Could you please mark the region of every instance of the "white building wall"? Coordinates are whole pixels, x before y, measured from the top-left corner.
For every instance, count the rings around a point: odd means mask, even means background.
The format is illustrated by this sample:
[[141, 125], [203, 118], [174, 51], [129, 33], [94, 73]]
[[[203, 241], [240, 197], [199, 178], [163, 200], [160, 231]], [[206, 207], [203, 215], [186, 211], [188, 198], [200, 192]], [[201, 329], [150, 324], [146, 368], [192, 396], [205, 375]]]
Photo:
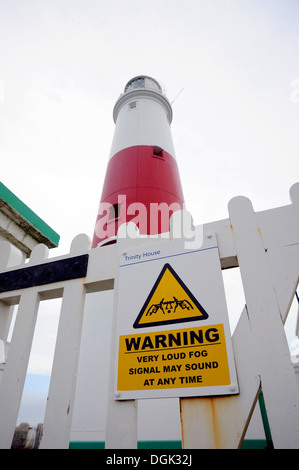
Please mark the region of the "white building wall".
[[110, 158], [118, 152], [126, 148], [140, 145], [157, 146], [163, 149], [175, 158], [175, 152], [170, 127], [165, 110], [159, 101], [137, 96], [132, 96], [131, 102], [136, 102], [136, 107], [130, 107], [130, 100], [124, 104], [118, 113], [110, 154]]

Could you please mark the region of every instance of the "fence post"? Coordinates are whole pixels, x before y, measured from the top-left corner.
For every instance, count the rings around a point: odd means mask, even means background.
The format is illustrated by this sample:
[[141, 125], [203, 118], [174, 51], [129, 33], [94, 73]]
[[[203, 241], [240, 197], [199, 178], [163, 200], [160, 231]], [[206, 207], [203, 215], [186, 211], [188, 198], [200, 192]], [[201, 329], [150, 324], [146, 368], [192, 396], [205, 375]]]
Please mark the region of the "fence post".
[[[257, 223], [251, 202], [246, 197], [236, 197], [231, 200], [228, 205], [233, 234], [237, 249], [238, 259], [241, 274], [251, 330], [255, 346], [255, 352], [258, 362], [258, 366], [273, 442], [275, 448], [299, 448], [299, 399], [298, 388], [281, 317], [267, 262], [266, 255], [262, 242], [262, 235]], [[252, 352], [248, 351], [248, 356]]]
[[[38, 287], [34, 287], [26, 289], [22, 292], [10, 347], [7, 360], [3, 374], [0, 389], [0, 448], [10, 448], [12, 441], [15, 429], [26, 376], [36, 321], [40, 298], [39, 296]], [[48, 250], [46, 246], [42, 245], [37, 245], [32, 252], [28, 265], [39, 262], [48, 257]]]
[[[14, 266], [21, 264], [24, 259], [23, 253], [15, 247], [9, 242], [5, 240], [5, 241], [0, 242], [0, 271], [4, 271]], [[5, 343], [8, 335], [12, 317], [13, 313], [14, 307], [6, 304], [4, 302], [0, 302], [0, 337]]]
[[26, 376], [29, 359], [36, 321], [39, 304], [39, 297], [37, 288], [32, 288], [24, 291], [21, 297], [11, 343], [0, 386], [0, 449], [10, 448], [12, 441], [15, 429]]
[[[77, 372], [78, 366], [83, 319], [85, 297], [86, 291], [83, 279], [79, 278], [67, 282], [64, 288], [60, 317], [52, 370], [42, 438], [40, 446], [41, 449], [68, 449], [70, 437], [74, 402], [75, 396]], [[72, 256], [85, 253], [89, 247], [89, 238], [84, 235], [80, 235], [73, 240], [70, 252]]]
[[[118, 265], [117, 267], [114, 288], [114, 303], [113, 308], [112, 331], [111, 351], [110, 362], [110, 371], [108, 393], [106, 436], [105, 441], [105, 449], [111, 449], [115, 448], [132, 449], [137, 448], [137, 400], [117, 401], [114, 398], [115, 389], [114, 386], [114, 380], [116, 357], [116, 343], [117, 339], [116, 335], [117, 315], [116, 295], [118, 287]], [[119, 262], [120, 253], [124, 251], [135, 243], [128, 238], [120, 237], [126, 229], [132, 234], [135, 224], [129, 223], [121, 226], [118, 233], [117, 250], [118, 250], [117, 263]]]

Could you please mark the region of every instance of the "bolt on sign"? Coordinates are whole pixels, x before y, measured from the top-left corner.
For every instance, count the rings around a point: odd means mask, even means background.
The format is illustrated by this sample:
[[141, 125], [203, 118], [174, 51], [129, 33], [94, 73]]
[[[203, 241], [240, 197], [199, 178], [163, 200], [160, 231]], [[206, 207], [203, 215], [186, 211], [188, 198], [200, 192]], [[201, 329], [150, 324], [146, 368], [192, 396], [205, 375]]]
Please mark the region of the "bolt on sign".
[[185, 249], [183, 240], [166, 241], [132, 249], [120, 255], [118, 278], [118, 290], [116, 299], [117, 319], [117, 364], [115, 374], [115, 400], [128, 399], [170, 397], [229, 395], [238, 393], [238, 387], [229, 326], [228, 316], [216, 237], [213, 235], [205, 238], [202, 247], [193, 250]]

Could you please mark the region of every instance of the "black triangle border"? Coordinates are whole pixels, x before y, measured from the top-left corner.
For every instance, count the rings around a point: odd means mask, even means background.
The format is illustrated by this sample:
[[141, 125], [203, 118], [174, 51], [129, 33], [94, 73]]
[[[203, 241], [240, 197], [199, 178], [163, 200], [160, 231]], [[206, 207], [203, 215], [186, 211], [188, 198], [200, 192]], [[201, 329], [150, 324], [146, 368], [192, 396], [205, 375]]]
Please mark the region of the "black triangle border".
[[[194, 321], [202, 320], [206, 320], [209, 316], [206, 311], [190, 291], [188, 288], [169, 263], [166, 263], [162, 269], [144, 304], [133, 325], [133, 329], [142, 328], [169, 324], [180, 323], [184, 323]], [[201, 312], [203, 314], [199, 316], [194, 316], [189, 318], [185, 318], [172, 320], [168, 320], [156, 322], [143, 323], [139, 325], [139, 322], [145, 311], [151, 299], [163, 276], [167, 268], [169, 270], [186, 293], [190, 297], [192, 301]]]

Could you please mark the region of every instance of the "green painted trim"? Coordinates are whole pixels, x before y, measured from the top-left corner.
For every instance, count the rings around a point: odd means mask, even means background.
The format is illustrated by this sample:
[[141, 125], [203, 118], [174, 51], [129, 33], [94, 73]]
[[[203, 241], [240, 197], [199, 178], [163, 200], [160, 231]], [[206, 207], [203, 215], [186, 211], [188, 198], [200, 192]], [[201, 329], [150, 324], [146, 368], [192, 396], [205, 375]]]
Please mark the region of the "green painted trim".
[[[182, 449], [182, 442], [178, 440], [172, 441], [138, 441], [137, 445], [137, 449]], [[69, 444], [69, 449], [105, 449], [105, 441], [71, 441]], [[267, 441], [263, 439], [247, 439], [243, 441], [241, 449], [269, 449]]]
[[[138, 441], [137, 445], [137, 449], [181, 449], [182, 445], [181, 441], [177, 440], [178, 441]], [[105, 449], [105, 441], [71, 441], [69, 444], [69, 449]]]
[[137, 449], [182, 449], [182, 442], [178, 440], [174, 440], [172, 441], [138, 441], [137, 445]]
[[270, 427], [266, 411], [266, 406], [262, 390], [259, 395], [259, 403], [261, 415], [263, 423], [264, 430], [266, 438], [267, 446], [269, 449], [274, 448], [273, 443]]
[[58, 246], [59, 242], [60, 236], [38, 216], [25, 204], [14, 194], [0, 181], [0, 198], [17, 212], [32, 225], [57, 246]]
[[105, 449], [105, 442], [103, 441], [71, 441], [69, 444], [69, 449]]
[[241, 449], [268, 449], [267, 441], [263, 439], [245, 439], [242, 444]]

